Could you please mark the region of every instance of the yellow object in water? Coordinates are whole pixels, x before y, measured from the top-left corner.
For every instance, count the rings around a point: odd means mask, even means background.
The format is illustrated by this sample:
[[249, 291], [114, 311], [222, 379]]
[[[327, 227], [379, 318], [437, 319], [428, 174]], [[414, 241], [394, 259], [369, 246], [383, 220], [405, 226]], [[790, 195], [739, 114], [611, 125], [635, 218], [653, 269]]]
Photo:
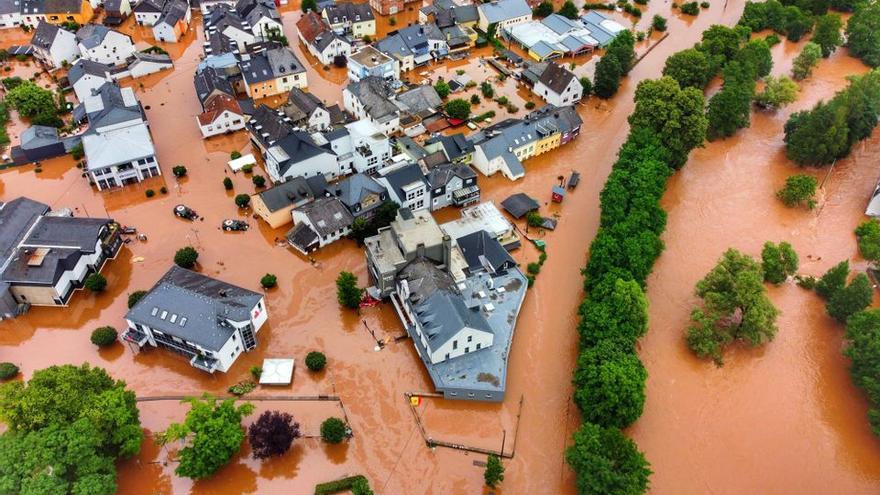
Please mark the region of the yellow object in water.
[[145, 258], [141, 256], [137, 256], [137, 257], [132, 258], [132, 262], [135, 263], [139, 263], [144, 261], [145, 259]]

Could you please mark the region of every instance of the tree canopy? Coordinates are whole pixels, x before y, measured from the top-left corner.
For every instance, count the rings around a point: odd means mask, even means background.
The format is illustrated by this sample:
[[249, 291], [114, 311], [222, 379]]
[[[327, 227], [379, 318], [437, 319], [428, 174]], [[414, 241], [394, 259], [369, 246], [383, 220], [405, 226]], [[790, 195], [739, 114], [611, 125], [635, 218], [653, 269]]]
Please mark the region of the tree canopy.
[[579, 10], [571, 0], [566, 0], [561, 7], [557, 13], [562, 16], [573, 20], [578, 19], [579, 15]]
[[610, 98], [619, 90], [620, 78], [628, 74], [635, 60], [635, 54], [634, 50], [635, 38], [629, 30], [625, 30], [616, 35], [607, 47], [605, 53], [597, 64], [594, 76], [593, 93], [602, 98]]
[[645, 493], [649, 485], [649, 477], [652, 473], [646, 460], [633, 441], [626, 437], [619, 429], [602, 427], [585, 421], [573, 436], [573, 443], [566, 451], [566, 460], [575, 473], [577, 489], [580, 495], [605, 495], [610, 494], [633, 495]]
[[844, 260], [831, 268], [820, 278], [816, 285], [815, 289], [818, 295], [823, 298], [828, 299], [836, 292], [844, 288], [850, 271], [848, 260]]
[[826, 304], [826, 308], [829, 315], [839, 322], [845, 323], [849, 317], [866, 308], [871, 304], [873, 293], [873, 288], [867, 276], [860, 272], [848, 285], [832, 292]]
[[811, 41], [820, 46], [823, 57], [829, 57], [837, 48], [843, 44], [843, 39], [841, 32], [843, 25], [842, 21], [839, 15], [831, 14], [827, 14], [817, 18], [814, 32]]
[[846, 29], [847, 45], [852, 55], [860, 59], [866, 64], [872, 67], [880, 67], [880, 5], [876, 2], [867, 2], [860, 5], [848, 21]]
[[636, 354], [631, 351], [625, 351], [607, 341], [594, 346], [586, 348], [580, 355], [574, 375], [573, 382], [575, 386], [574, 400], [580, 409], [585, 421], [603, 426], [611, 426], [623, 429], [631, 424], [641, 415], [645, 398], [645, 382], [647, 378], [647, 372]]
[[875, 219], [868, 219], [856, 228], [855, 233], [858, 239], [858, 245], [860, 253], [864, 258], [873, 262], [880, 261], [880, 223]]
[[248, 439], [252, 449], [252, 454], [255, 459], [263, 459], [282, 455], [289, 450], [294, 440], [301, 436], [299, 423], [295, 421], [290, 413], [276, 411], [264, 411], [255, 422], [248, 427]]
[[456, 98], [446, 103], [445, 108], [447, 114], [452, 118], [463, 120], [466, 120], [470, 115], [471, 105], [466, 99]]
[[593, 297], [584, 302], [580, 308], [581, 320], [578, 326], [582, 341], [586, 345], [596, 345], [602, 341], [613, 341], [619, 344], [624, 348], [633, 349], [637, 340], [647, 332], [648, 310], [647, 298], [638, 283], [632, 280], [614, 279], [612, 291], [604, 297]]
[[764, 88], [760, 93], [755, 96], [754, 100], [756, 104], [763, 108], [775, 110], [794, 102], [797, 98], [799, 87], [794, 81], [785, 76], [776, 77], [772, 76], [767, 76], [764, 82]]
[[505, 469], [499, 457], [490, 453], [487, 459], [486, 467], [484, 473], [484, 481], [486, 485], [493, 488], [504, 479], [504, 473]]
[[847, 320], [846, 335], [847, 345], [843, 353], [851, 360], [850, 373], [853, 383], [865, 391], [871, 404], [868, 413], [868, 417], [875, 435], [880, 436], [880, 309], [871, 309], [856, 313]]
[[345, 307], [351, 309], [358, 309], [363, 294], [363, 290], [357, 286], [358, 278], [350, 272], [342, 271], [336, 279], [337, 293], [337, 298], [340, 304]]
[[810, 210], [816, 206], [815, 195], [817, 187], [817, 179], [810, 175], [801, 174], [789, 176], [786, 180], [784, 187], [777, 192], [777, 196], [786, 206], [791, 207], [797, 206], [801, 204], [806, 204]]
[[812, 42], [807, 42], [802, 49], [801, 53], [793, 60], [792, 77], [796, 80], [801, 80], [805, 79], [811, 75], [812, 71], [817, 64], [821, 57], [822, 51], [820, 46]]
[[23, 117], [29, 119], [33, 125], [45, 125], [55, 127], [60, 127], [64, 124], [58, 117], [59, 111], [54, 93], [45, 89], [30, 81], [24, 81], [7, 92], [6, 101]]
[[797, 271], [799, 263], [799, 259], [797, 254], [789, 243], [784, 241], [777, 245], [769, 241], [764, 244], [762, 252], [762, 267], [765, 281], [778, 285], [785, 281], [788, 277], [794, 275]]
[[663, 75], [671, 77], [677, 81], [681, 88], [692, 87], [702, 90], [708, 83], [714, 73], [710, 60], [704, 52], [695, 48], [690, 48], [675, 53], [667, 59], [663, 71]]

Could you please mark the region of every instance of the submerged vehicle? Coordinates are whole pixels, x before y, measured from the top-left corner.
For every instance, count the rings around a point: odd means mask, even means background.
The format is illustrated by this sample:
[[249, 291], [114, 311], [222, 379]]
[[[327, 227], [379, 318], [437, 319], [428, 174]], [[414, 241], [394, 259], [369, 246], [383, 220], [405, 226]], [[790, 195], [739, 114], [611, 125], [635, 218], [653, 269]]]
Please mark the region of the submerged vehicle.
[[180, 204], [175, 206], [173, 211], [175, 216], [189, 220], [193, 221], [198, 218], [198, 214], [192, 209], [182, 204]]
[[248, 230], [249, 226], [247, 222], [241, 220], [225, 219], [222, 223], [221, 228], [225, 231], [244, 231]]

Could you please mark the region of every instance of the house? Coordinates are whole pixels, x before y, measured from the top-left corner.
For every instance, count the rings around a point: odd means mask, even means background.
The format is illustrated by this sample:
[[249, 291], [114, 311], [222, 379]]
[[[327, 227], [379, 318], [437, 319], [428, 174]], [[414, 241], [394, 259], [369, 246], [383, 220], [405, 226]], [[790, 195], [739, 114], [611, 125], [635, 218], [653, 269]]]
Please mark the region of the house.
[[489, 201], [472, 205], [461, 209], [460, 218], [439, 225], [442, 231], [455, 240], [480, 231], [484, 231], [499, 242], [504, 248], [510, 251], [521, 246], [515, 227], [504, 215], [493, 202]]
[[407, 71], [426, 64], [430, 61], [446, 57], [449, 49], [446, 37], [437, 25], [433, 23], [422, 25], [412, 25], [397, 31], [378, 41], [375, 46], [381, 51], [398, 60], [402, 71]]
[[249, 97], [256, 99], [269, 97], [288, 92], [294, 87], [303, 88], [307, 87], [307, 75], [304, 67], [292, 51], [285, 47], [277, 47], [258, 53], [242, 56], [242, 60], [239, 65], [245, 86], [245, 91]]
[[402, 208], [406, 208], [413, 211], [429, 208], [431, 204], [429, 185], [420, 167], [415, 164], [409, 164], [389, 172], [377, 178], [378, 182], [384, 186], [389, 194], [389, 199], [397, 203]]
[[112, 81], [111, 74], [112, 66], [86, 59], [80, 58], [69, 67], [68, 74], [68, 79], [79, 101], [83, 101], [96, 90], [108, 82]]
[[182, 0], [166, 0], [159, 17], [152, 26], [153, 37], [157, 41], [171, 43], [177, 43], [189, 29], [189, 25], [191, 20], [191, 11], [186, 1]]
[[214, 94], [207, 98], [203, 106], [203, 112], [195, 117], [203, 137], [205, 138], [237, 131], [245, 128], [245, 117], [241, 108], [235, 98], [225, 94]]
[[154, 54], [139, 52], [135, 52], [128, 60], [128, 72], [131, 77], [136, 79], [150, 74], [173, 68], [173, 63], [171, 57], [165, 54]]
[[328, 188], [328, 192], [341, 201], [355, 219], [362, 217], [368, 220], [374, 215], [376, 209], [389, 199], [386, 189], [377, 181], [368, 175], [361, 173], [357, 173], [340, 181]]
[[292, 222], [292, 211], [297, 208], [313, 201], [317, 198], [323, 197], [328, 185], [323, 175], [316, 175], [307, 179], [303, 177], [294, 177], [275, 186], [264, 190], [251, 196], [251, 205], [255, 213], [268, 223], [271, 228], [278, 228]]
[[70, 153], [72, 149], [81, 143], [80, 136], [70, 136], [63, 138], [59, 137], [58, 128], [36, 125], [32, 125], [22, 132], [20, 138], [20, 144], [11, 148], [10, 154], [13, 162], [18, 165], [38, 162]]
[[252, 32], [258, 39], [265, 40], [274, 35], [283, 35], [283, 26], [281, 20], [281, 16], [272, 0], [239, 0], [235, 5], [234, 9], [238, 14], [250, 27]]
[[554, 63], [549, 63], [543, 71], [532, 89], [534, 93], [543, 99], [548, 103], [560, 107], [576, 103], [581, 99], [583, 91], [581, 84], [575, 74], [561, 66]]
[[235, 96], [235, 91], [232, 85], [221, 71], [209, 66], [195, 73], [194, 78], [194, 84], [197, 97], [203, 106], [206, 100], [211, 96], [221, 94], [231, 96]]
[[581, 22], [577, 20], [572, 20], [558, 14], [552, 14], [540, 21], [536, 20], [510, 26], [503, 31], [502, 35], [522, 46], [528, 53], [530, 57], [538, 61], [543, 61], [568, 56], [572, 57], [590, 52], [600, 46], [600, 41], [593, 37], [591, 31]]
[[61, 24], [67, 22], [74, 22], [80, 25], [88, 24], [94, 15], [94, 9], [98, 4], [93, 5], [87, 0], [29, 0], [26, 6], [23, 2], [23, 8], [28, 7], [39, 11], [41, 3], [43, 17], [45, 21], [53, 24]]
[[350, 82], [343, 91], [343, 98], [344, 108], [357, 119], [366, 119], [376, 124], [384, 134], [389, 135], [400, 131], [400, 109], [391, 99], [392, 93], [385, 80], [374, 76], [369, 76], [357, 82]]
[[253, 351], [258, 346], [257, 333], [267, 320], [268, 314], [264, 298], [261, 294], [173, 265], [157, 282], [125, 315], [127, 329], [121, 336], [122, 340], [137, 345], [141, 350], [145, 346], [159, 347], [187, 357], [191, 366], [210, 373], [228, 371], [243, 352]]
[[[247, 46], [256, 43], [256, 38], [249, 24], [231, 7], [221, 4], [216, 7], [208, 14], [204, 15], [203, 21], [206, 40], [206, 54], [212, 54], [217, 55], [235, 50], [242, 52], [246, 51]], [[207, 46], [211, 46], [211, 53], [207, 51]]]
[[105, 18], [103, 22], [105, 25], [116, 26], [120, 25], [131, 15], [132, 11], [130, 0], [104, 0], [104, 7], [106, 14]]
[[162, 14], [164, 6], [167, 0], [138, 0], [133, 10], [136, 24], [144, 26], [153, 26], [159, 19]]
[[296, 249], [306, 255], [338, 240], [350, 233], [354, 218], [345, 206], [339, 199], [334, 197], [330, 198], [324, 197], [296, 208], [292, 212], [292, 217], [295, 225], [286, 236], [289, 244]]
[[468, 165], [446, 163], [436, 166], [430, 169], [425, 177], [430, 191], [430, 210], [435, 211], [451, 205], [460, 206], [466, 206], [480, 202], [480, 189], [477, 183], [477, 175]]
[[383, 79], [390, 84], [400, 79], [400, 65], [399, 61], [383, 53], [372, 46], [368, 45], [358, 51], [349, 55], [347, 64], [348, 68], [348, 79], [352, 82], [358, 82], [367, 77], [373, 76]]
[[502, 32], [507, 29], [518, 24], [526, 23], [532, 20], [532, 10], [529, 6], [526, 0], [494, 0], [478, 5], [478, 26], [483, 32], [487, 32], [489, 25], [497, 25], [496, 32]]
[[600, 47], [605, 47], [622, 31], [628, 29], [619, 23], [595, 10], [590, 10], [585, 15], [581, 16], [580, 20], [590, 33], [590, 36], [597, 40]]
[[81, 27], [76, 33], [78, 48], [83, 58], [105, 64], [117, 65], [122, 63], [137, 51], [131, 37], [102, 25], [88, 24]]
[[370, 0], [369, 5], [381, 15], [393, 15], [404, 11], [406, 5], [414, 2], [418, 0]]
[[34, 50], [34, 57], [43, 63], [52, 67], [58, 68], [66, 64], [74, 61], [79, 55], [79, 49], [76, 36], [72, 33], [48, 22], [40, 21], [31, 39], [31, 44]]
[[350, 35], [355, 38], [374, 37], [376, 34], [376, 21], [372, 10], [369, 4], [358, 4], [346, 2], [347, 3], [333, 3], [326, 6], [322, 9], [321, 14], [326, 23], [330, 26], [333, 31], [341, 35]]
[[289, 119], [284, 114], [261, 103], [255, 110], [246, 123], [246, 128], [249, 132], [251, 145], [258, 151], [265, 161], [269, 148], [273, 146], [276, 142], [290, 134], [294, 131], [294, 127]]
[[458, 133], [451, 135], [438, 135], [428, 138], [424, 143], [424, 150], [429, 153], [441, 151], [449, 163], [469, 164], [472, 160], [474, 149], [473, 143], [467, 140], [463, 133]]
[[488, 401], [500, 401], [504, 399], [508, 355], [519, 311], [525, 296], [527, 282], [506, 250], [491, 236], [481, 231], [455, 239], [444, 233], [429, 214], [401, 208], [391, 226], [380, 229], [378, 234], [364, 240], [371, 285], [366, 292], [375, 297], [388, 297], [413, 343], [434, 384], [434, 388], [446, 398]]
[[326, 149], [319, 146], [308, 133], [300, 131], [293, 131], [273, 144], [267, 151], [265, 158], [267, 172], [273, 181], [280, 182], [297, 176], [309, 177], [320, 174], [329, 180], [339, 176], [346, 175], [349, 171], [341, 168], [336, 155]]
[[122, 246], [119, 225], [111, 219], [99, 218], [73, 217], [71, 213], [52, 212], [47, 205], [22, 196], [0, 205], [0, 264], [0, 319], [15, 317], [31, 306], [67, 306], [74, 292], [81, 289], [86, 278], [94, 273], [100, 273], [107, 261], [115, 258]]
[[331, 150], [337, 157], [338, 168], [341, 174], [358, 173], [373, 174], [384, 168], [391, 160], [391, 145], [386, 135], [380, 131], [376, 125], [367, 120], [358, 120], [342, 127], [323, 134], [319, 138], [318, 144]]
[[193, 6], [197, 4], [203, 16], [206, 16], [218, 9], [226, 8], [233, 9], [238, 1], [236, 0], [199, 0], [193, 3]]
[[314, 56], [324, 65], [329, 65], [333, 63], [340, 57], [347, 58], [351, 52], [351, 45], [346, 38], [332, 30], [319, 15], [313, 12], [306, 12], [296, 23], [299, 39], [308, 49], [310, 53]]
[[282, 110], [295, 126], [321, 131], [328, 130], [331, 125], [331, 116], [330, 112], [320, 100], [311, 93], [308, 93], [299, 88], [292, 88], [288, 96], [287, 104], [282, 107]]
[[0, 0], [0, 28], [10, 28], [20, 26], [22, 23], [22, 0]]
[[421, 120], [435, 114], [442, 108], [443, 102], [432, 85], [420, 85], [399, 93], [394, 97], [397, 104], [402, 110], [411, 115], [416, 116]]

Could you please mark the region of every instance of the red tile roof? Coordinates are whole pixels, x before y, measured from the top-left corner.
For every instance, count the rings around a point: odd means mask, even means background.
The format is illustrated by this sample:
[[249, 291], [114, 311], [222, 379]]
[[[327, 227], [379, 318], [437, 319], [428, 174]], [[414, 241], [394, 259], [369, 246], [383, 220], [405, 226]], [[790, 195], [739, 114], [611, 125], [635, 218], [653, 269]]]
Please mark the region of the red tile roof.
[[204, 112], [197, 116], [201, 126], [208, 125], [215, 121], [226, 110], [236, 114], [241, 115], [242, 111], [237, 101], [229, 95], [223, 94], [213, 94], [205, 100]]
[[309, 43], [313, 43], [316, 38], [324, 32], [329, 31], [329, 27], [324, 22], [323, 18], [315, 12], [309, 12], [304, 14], [296, 24], [296, 26], [303, 38]]

